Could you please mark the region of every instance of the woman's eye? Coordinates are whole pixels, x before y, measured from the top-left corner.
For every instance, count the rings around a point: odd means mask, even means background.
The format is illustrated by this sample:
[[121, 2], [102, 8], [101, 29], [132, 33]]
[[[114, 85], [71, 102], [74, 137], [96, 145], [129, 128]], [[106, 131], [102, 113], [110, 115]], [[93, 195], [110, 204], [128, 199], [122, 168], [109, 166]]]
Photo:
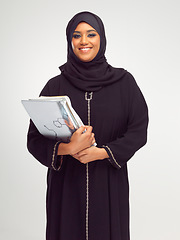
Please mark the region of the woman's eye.
[[73, 38], [77, 39], [81, 37], [81, 35], [77, 34], [75, 34], [74, 33]]
[[87, 37], [91, 37], [89, 38], [94, 37], [97, 35], [95, 33], [91, 33], [87, 35], [89, 36]]

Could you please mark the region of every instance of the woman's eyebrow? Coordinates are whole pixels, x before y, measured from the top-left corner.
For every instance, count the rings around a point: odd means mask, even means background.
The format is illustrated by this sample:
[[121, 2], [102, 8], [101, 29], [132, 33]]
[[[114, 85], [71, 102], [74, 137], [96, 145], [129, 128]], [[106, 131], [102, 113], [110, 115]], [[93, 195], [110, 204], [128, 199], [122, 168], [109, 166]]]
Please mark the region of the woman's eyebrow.
[[[98, 31], [91, 29], [93, 30], [87, 30], [88, 33], [94, 31], [92, 32], [96, 32]], [[78, 31], [74, 31], [74, 33], [79, 33], [80, 34], [82, 32]]]
[[94, 29], [90, 30], [87, 30], [87, 32], [93, 32], [91, 31], [98, 32]]
[[79, 31], [74, 31], [74, 33], [82, 33]]

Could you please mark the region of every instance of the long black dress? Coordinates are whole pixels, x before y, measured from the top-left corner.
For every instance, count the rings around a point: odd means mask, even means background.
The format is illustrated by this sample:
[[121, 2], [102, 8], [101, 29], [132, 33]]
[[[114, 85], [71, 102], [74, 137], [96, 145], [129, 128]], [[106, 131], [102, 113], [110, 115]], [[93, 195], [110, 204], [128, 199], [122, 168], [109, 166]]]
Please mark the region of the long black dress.
[[98, 147], [104, 147], [110, 156], [110, 159], [98, 160], [85, 165], [79, 162], [71, 156], [57, 156], [57, 150], [58, 144], [53, 140], [43, 137], [37, 130], [31, 121], [28, 134], [28, 149], [39, 162], [48, 167], [47, 186], [47, 240], [129, 240], [129, 191], [127, 167], [127, 162], [134, 154], [134, 153], [146, 143], [147, 134], [148, 114], [147, 106], [143, 96], [132, 75], [126, 72], [119, 80], [94, 92], [87, 93], [77, 88], [68, 81], [62, 74], [50, 80], [42, 90], [41, 95], [48, 96], [68, 95], [71, 99], [72, 105], [86, 125], [90, 123], [93, 129]]

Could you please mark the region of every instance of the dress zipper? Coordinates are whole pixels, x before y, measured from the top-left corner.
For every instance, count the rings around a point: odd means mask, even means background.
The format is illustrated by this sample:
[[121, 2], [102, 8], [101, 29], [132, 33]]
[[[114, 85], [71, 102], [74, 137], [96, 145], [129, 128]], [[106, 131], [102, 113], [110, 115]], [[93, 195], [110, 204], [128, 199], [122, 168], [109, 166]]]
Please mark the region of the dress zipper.
[[[89, 167], [87, 162], [86, 167], [86, 240], [90, 239], [89, 238]], [[90, 101], [91, 101], [93, 96], [93, 92], [86, 92], [85, 95], [85, 100], [87, 101], [88, 107], [88, 123], [89, 127], [91, 123], [90, 112], [91, 114]]]

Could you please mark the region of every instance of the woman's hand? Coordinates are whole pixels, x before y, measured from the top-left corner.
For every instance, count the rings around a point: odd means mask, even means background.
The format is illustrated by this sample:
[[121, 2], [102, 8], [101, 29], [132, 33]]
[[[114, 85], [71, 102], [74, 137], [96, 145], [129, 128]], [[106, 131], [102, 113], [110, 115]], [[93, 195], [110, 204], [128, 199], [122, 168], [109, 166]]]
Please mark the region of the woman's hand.
[[100, 148], [93, 146], [91, 147], [90, 147], [86, 149], [85, 149], [78, 153], [72, 156], [75, 158], [80, 161], [80, 162], [85, 164], [89, 162], [91, 162], [97, 160], [102, 160], [106, 158], [109, 158], [109, 156], [104, 148]]
[[73, 155], [85, 149], [90, 147], [91, 146], [95, 143], [95, 140], [94, 133], [92, 133], [92, 127], [90, 126], [83, 126], [74, 132], [74, 133], [71, 138], [70, 141], [69, 145], [72, 150], [70, 154], [71, 155]]
[[91, 146], [95, 143], [95, 140], [94, 133], [92, 133], [92, 127], [90, 126], [83, 126], [81, 127], [75, 131], [72, 136], [69, 143], [60, 143], [59, 146], [58, 151], [58, 155], [72, 155], [72, 156]]

